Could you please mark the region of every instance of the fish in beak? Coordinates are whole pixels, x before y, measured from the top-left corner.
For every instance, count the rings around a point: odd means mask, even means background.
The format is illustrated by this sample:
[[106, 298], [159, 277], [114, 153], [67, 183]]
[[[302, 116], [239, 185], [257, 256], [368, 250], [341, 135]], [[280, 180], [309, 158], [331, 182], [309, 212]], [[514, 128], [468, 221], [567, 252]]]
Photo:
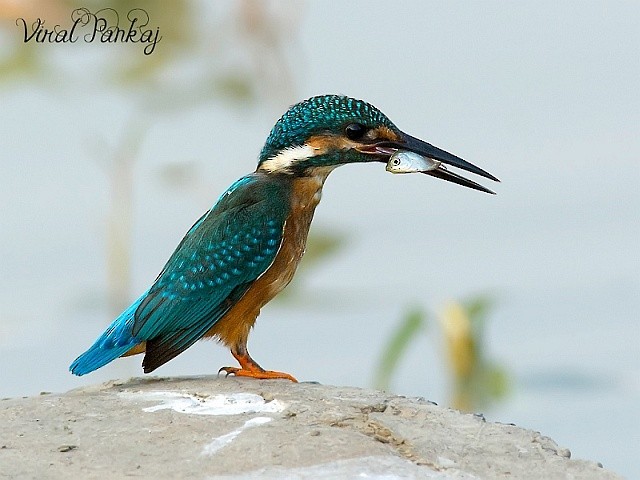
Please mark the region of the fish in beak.
[[478, 175], [494, 181], [499, 182], [499, 179], [482, 169], [452, 154], [419, 139], [403, 133], [401, 139], [397, 141], [384, 141], [376, 143], [374, 146], [376, 153], [386, 155], [388, 159], [397, 152], [411, 152], [436, 162], [429, 162], [430, 168], [425, 170], [421, 170], [416, 167], [415, 171], [487, 193], [494, 194], [494, 192], [483, 186], [458, 174], [454, 173], [447, 169], [447, 165], [461, 169]]

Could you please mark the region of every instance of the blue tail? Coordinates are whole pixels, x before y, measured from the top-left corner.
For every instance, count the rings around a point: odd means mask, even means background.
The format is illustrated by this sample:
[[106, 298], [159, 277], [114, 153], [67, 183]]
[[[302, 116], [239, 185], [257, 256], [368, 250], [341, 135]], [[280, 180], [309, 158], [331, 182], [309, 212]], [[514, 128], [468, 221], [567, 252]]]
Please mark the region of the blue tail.
[[80, 376], [91, 372], [103, 366], [124, 354], [133, 347], [141, 342], [131, 335], [134, 319], [134, 315], [136, 310], [148, 292], [146, 292], [139, 298], [116, 319], [112, 323], [87, 351], [80, 355], [70, 366], [70, 371], [74, 374]]

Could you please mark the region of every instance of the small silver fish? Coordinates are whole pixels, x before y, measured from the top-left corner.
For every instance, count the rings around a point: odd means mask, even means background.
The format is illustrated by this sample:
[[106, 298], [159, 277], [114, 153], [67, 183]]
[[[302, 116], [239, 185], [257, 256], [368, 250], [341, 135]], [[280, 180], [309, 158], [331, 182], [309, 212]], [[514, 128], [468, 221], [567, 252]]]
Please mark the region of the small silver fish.
[[392, 155], [386, 165], [386, 170], [392, 173], [397, 174], [407, 173], [424, 172], [437, 169], [441, 165], [441, 161], [434, 160], [409, 151], [399, 150]]

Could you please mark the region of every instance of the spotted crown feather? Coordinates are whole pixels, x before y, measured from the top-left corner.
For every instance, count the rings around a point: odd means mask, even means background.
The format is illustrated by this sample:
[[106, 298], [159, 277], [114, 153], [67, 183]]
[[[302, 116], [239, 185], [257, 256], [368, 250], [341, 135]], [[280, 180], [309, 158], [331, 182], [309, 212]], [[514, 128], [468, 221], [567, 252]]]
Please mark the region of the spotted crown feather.
[[382, 112], [372, 105], [364, 101], [340, 95], [323, 95], [310, 98], [291, 107], [278, 121], [273, 128], [260, 154], [259, 161], [261, 163], [286, 148], [302, 145], [308, 137], [322, 131], [339, 129], [351, 122], [358, 122], [370, 127], [377, 125], [385, 125], [395, 130], [395, 126]]

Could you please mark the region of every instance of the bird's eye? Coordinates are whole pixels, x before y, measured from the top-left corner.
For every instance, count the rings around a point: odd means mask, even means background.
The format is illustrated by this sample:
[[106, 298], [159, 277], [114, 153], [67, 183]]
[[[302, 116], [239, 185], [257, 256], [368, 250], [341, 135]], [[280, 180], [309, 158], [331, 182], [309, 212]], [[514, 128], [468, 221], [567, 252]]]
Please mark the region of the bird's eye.
[[367, 130], [365, 126], [361, 124], [357, 123], [351, 123], [346, 126], [344, 131], [347, 138], [351, 140], [357, 140], [363, 137]]

